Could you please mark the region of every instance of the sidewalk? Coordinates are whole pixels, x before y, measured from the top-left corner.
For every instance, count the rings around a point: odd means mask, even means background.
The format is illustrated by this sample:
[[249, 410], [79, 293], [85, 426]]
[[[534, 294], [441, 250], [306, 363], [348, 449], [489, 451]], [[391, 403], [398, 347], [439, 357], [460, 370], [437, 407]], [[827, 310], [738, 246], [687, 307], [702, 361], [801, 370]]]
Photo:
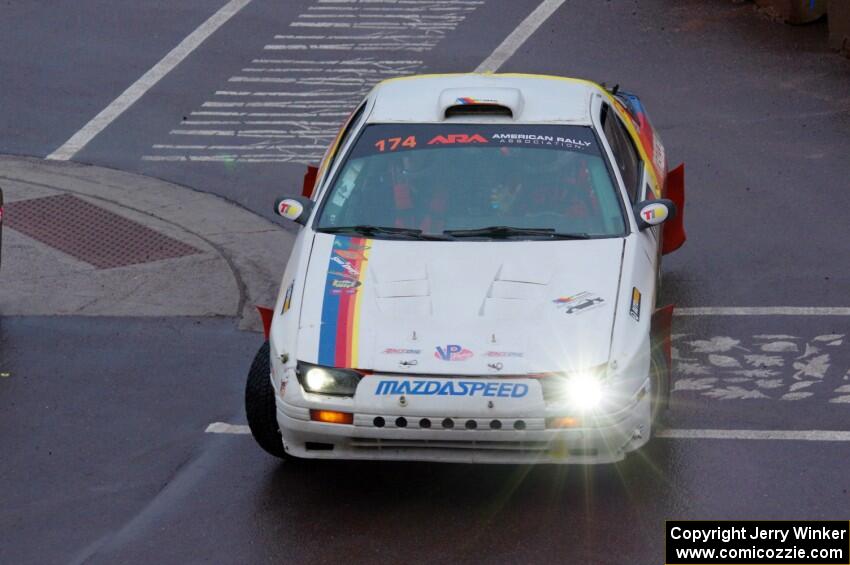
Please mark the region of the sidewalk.
[[159, 316], [215, 316], [238, 317], [241, 329], [259, 330], [261, 325], [253, 304], [272, 305], [295, 235], [275, 224], [221, 198], [148, 177], [98, 167], [20, 157], [0, 156], [0, 184], [5, 196], [2, 265], [0, 272], [0, 316], [21, 315]]

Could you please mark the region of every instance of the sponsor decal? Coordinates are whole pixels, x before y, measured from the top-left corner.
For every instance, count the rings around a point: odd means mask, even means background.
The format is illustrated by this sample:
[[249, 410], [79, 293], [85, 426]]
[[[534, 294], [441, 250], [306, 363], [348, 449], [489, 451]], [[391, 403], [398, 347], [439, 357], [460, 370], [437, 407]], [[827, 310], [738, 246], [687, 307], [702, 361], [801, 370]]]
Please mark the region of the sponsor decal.
[[359, 273], [356, 275], [341, 271], [329, 271], [329, 276], [333, 276], [345, 278], [355, 281], [359, 280]]
[[284, 299], [281, 313], [285, 313], [290, 309], [291, 305], [291, 299], [293, 291], [294, 285], [294, 280], [287, 288]]
[[504, 365], [500, 362], [497, 362], [493, 363], [489, 363], [487, 364], [488, 368], [498, 371], [502, 370], [503, 366]]
[[653, 135], [653, 162], [657, 170], [663, 171], [666, 170], [666, 157], [664, 148], [659, 139], [657, 135]]
[[466, 134], [450, 134], [446, 135], [437, 135], [428, 142], [428, 145], [443, 144], [468, 144], [473, 143], [486, 144], [489, 142], [485, 138], [478, 134], [474, 134], [470, 135]]
[[278, 211], [279, 215], [288, 219], [293, 220], [297, 219], [302, 214], [303, 210], [302, 204], [295, 200], [289, 199], [285, 199], [280, 202], [278, 206]]
[[449, 344], [444, 347], [437, 346], [434, 354], [435, 358], [445, 361], [463, 361], [472, 357], [473, 355], [472, 351], [468, 350], [457, 344]]
[[417, 355], [421, 353], [421, 349], [396, 348], [387, 348], [382, 351], [383, 354], [392, 355], [397, 355], [395, 354], [404, 355]]
[[453, 380], [446, 381], [425, 379], [405, 380], [382, 379], [378, 382], [375, 392], [376, 396], [420, 395], [425, 396], [448, 396], [522, 398], [528, 395], [528, 385], [524, 383], [500, 382]]
[[650, 204], [642, 209], [640, 213], [643, 219], [650, 224], [655, 225], [666, 219], [668, 215], [668, 208], [662, 204]]
[[460, 97], [456, 99], [457, 104], [463, 105], [486, 104], [499, 104], [498, 100], [490, 99], [482, 99], [470, 97]]
[[331, 285], [335, 288], [348, 289], [354, 289], [360, 286], [361, 282], [359, 280], [345, 279], [335, 279], [331, 281]]
[[357, 292], [362, 283], [352, 275], [344, 273], [329, 273], [329, 275], [337, 275], [341, 277], [330, 281], [331, 287], [331, 293], [336, 295], [353, 294]]
[[352, 265], [351, 262], [338, 255], [339, 254], [332, 253], [330, 261], [341, 267], [343, 269], [349, 274], [355, 277], [359, 278], [360, 273], [359, 270]]
[[630, 307], [629, 312], [630, 316], [638, 322], [640, 318], [641, 302], [641, 294], [637, 288], [633, 287]]
[[[371, 248], [371, 240], [363, 238], [336, 236], [331, 250], [323, 300], [319, 341], [318, 364], [336, 367], [357, 367], [361, 291]], [[341, 268], [342, 272], [332, 269]]]
[[564, 308], [566, 315], [581, 313], [600, 306], [604, 303], [604, 299], [593, 293], [585, 291], [574, 295], [561, 297], [552, 301], [559, 308]]
[[591, 146], [592, 141], [583, 140], [567, 137], [548, 135], [504, 133], [496, 133], [492, 135], [492, 140], [501, 144], [524, 145], [541, 145], [564, 148], [575, 149], [584, 149]]
[[[429, 150], [476, 147], [501, 149], [503, 155], [510, 155], [509, 150], [520, 149], [559, 150], [599, 156], [601, 151], [592, 130], [582, 126], [543, 124], [538, 125], [490, 124], [374, 124], [365, 128], [350, 154], [348, 159], [356, 159], [372, 155], [425, 151]], [[487, 104], [491, 101], [468, 98], [469, 103]]]
[[493, 358], [520, 358], [524, 357], [524, 353], [520, 352], [502, 351], [488, 351], [483, 354], [483, 356]]

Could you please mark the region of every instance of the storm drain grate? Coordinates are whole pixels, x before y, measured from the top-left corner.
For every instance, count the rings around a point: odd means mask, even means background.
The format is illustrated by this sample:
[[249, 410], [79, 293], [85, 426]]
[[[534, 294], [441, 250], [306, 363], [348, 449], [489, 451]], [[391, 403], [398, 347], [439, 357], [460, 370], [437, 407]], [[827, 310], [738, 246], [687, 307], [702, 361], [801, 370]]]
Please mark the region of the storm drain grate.
[[6, 203], [5, 221], [7, 226], [47, 245], [101, 269], [105, 269], [139, 264], [202, 253], [198, 249], [153, 230], [137, 222], [133, 221], [72, 195], [63, 194]]

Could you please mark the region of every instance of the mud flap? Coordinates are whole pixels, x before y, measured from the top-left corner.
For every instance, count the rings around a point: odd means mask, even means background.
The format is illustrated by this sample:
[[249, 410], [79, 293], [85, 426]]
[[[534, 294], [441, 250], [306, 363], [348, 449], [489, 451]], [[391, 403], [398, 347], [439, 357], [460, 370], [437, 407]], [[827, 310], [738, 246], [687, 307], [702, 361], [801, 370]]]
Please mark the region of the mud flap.
[[685, 189], [684, 178], [684, 163], [676, 168], [668, 172], [665, 181], [663, 197], [672, 200], [676, 206], [677, 212], [675, 216], [664, 224], [663, 233], [663, 243], [662, 254], [668, 254], [680, 248], [686, 242], [686, 234], [684, 228]]
[[255, 305], [255, 307], [259, 313], [262, 321], [265, 338], [266, 342], [269, 340], [270, 330], [274, 312], [271, 308], [264, 307]]
[[302, 190], [302, 195], [308, 198], [312, 197], [313, 192], [317, 178], [318, 171], [318, 167], [312, 165], [308, 165], [304, 176]]

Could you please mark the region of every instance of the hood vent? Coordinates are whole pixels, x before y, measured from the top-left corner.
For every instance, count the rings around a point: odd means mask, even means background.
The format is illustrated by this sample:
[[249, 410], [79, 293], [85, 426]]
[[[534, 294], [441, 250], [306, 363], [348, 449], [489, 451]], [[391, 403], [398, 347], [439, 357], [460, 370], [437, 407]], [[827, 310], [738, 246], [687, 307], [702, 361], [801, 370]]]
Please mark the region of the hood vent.
[[464, 104], [449, 106], [445, 111], [445, 119], [457, 117], [468, 117], [493, 116], [513, 118], [513, 111], [508, 107], [496, 104]]

